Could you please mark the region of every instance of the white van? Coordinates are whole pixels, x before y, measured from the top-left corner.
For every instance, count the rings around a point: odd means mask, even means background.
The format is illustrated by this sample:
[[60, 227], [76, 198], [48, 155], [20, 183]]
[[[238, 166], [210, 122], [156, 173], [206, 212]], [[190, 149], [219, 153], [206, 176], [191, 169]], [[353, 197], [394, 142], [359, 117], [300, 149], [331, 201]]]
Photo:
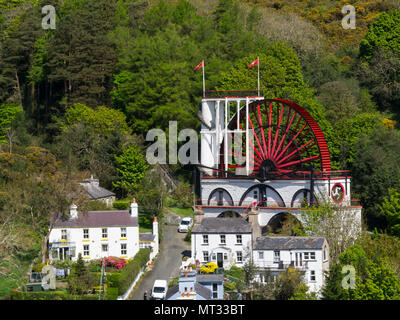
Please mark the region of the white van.
[[168, 288], [167, 281], [165, 280], [155, 280], [152, 290], [151, 294], [151, 298], [157, 300], [164, 300], [166, 297], [167, 290]]
[[188, 217], [186, 217], [181, 220], [181, 221], [178, 228], [178, 232], [188, 232], [189, 230], [189, 228], [191, 228], [193, 224], [192, 218]]

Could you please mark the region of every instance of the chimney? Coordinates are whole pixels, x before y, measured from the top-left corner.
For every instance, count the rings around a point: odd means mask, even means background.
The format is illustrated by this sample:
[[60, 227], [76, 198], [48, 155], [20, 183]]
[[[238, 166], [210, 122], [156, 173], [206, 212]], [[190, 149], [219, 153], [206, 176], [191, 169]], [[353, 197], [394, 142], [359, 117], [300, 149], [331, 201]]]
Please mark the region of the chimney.
[[254, 207], [254, 204], [252, 204], [251, 209], [248, 216], [249, 218], [249, 220], [248, 220], [251, 225], [252, 233], [253, 237], [253, 241], [256, 241], [257, 237], [261, 237], [261, 228], [258, 221], [259, 213], [259, 209]]
[[136, 200], [134, 197], [130, 206], [130, 215], [133, 217], [138, 217], [138, 203], [137, 205]]
[[77, 218], [78, 214], [77, 207], [73, 202], [70, 207], [70, 218], [73, 219]]
[[158, 224], [157, 217], [154, 217], [153, 222], [153, 228], [152, 232], [154, 236], [155, 235], [157, 238], [158, 236]]
[[197, 224], [201, 224], [202, 220], [204, 216], [204, 212], [202, 211], [202, 207], [200, 206], [196, 206], [194, 212], [194, 223]]

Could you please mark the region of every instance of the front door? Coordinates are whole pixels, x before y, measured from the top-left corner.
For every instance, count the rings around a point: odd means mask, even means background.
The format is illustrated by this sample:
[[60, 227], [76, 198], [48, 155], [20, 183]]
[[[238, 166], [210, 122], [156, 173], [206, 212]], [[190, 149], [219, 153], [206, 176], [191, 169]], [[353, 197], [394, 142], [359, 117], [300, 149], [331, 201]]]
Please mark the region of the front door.
[[217, 253], [217, 264], [219, 268], [222, 268], [223, 266], [223, 253]]

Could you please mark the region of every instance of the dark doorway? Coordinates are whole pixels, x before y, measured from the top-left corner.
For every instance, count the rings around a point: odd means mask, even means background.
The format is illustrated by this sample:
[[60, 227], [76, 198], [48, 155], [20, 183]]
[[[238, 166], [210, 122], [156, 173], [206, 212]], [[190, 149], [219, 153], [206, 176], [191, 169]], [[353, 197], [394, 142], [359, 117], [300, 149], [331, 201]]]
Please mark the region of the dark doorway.
[[219, 268], [222, 268], [223, 266], [223, 253], [217, 253], [217, 264]]

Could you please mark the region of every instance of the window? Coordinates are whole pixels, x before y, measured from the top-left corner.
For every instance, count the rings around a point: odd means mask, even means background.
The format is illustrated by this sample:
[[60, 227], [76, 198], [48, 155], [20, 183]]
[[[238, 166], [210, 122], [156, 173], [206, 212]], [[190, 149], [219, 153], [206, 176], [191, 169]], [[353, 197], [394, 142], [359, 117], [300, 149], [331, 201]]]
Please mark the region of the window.
[[127, 255], [127, 244], [121, 244], [121, 255]]
[[214, 283], [213, 282], [212, 291], [212, 297], [213, 299], [217, 299], [218, 297], [218, 285]]
[[89, 239], [89, 229], [83, 229], [83, 238], [85, 239]]
[[264, 252], [263, 251], [259, 251], [258, 253], [258, 257], [260, 260], [264, 259]]
[[254, 200], [258, 200], [258, 191], [256, 190], [253, 191], [253, 196]]
[[216, 255], [214, 252], [212, 255], [212, 260], [215, 261], [216, 259]]
[[242, 235], [236, 235], [236, 240], [237, 244], [242, 244]]
[[327, 259], [327, 249], [328, 248], [324, 247], [323, 254], [323, 260], [326, 261]]
[[108, 233], [107, 228], [102, 228], [102, 237], [103, 239], [108, 238]]
[[274, 253], [274, 263], [279, 263], [280, 261], [280, 251], [275, 250]]
[[126, 238], [127, 237], [126, 233], [126, 229], [127, 228], [123, 227], [121, 229], [121, 238]]
[[243, 261], [242, 252], [240, 251], [238, 251], [236, 252], [237, 262], [242, 262]]
[[108, 245], [107, 244], [103, 244], [102, 247], [102, 252], [108, 252]]
[[61, 240], [67, 240], [67, 230], [63, 229], [65, 230], [61, 230]]
[[315, 252], [304, 252], [304, 260], [315, 260]]
[[89, 257], [88, 256], [90, 255], [89, 252], [90, 254], [89, 249], [89, 245], [84, 245], [83, 248], [83, 256]]
[[226, 253], [223, 254], [223, 259], [226, 260], [228, 259], [228, 254]]
[[203, 260], [204, 262], [208, 262], [209, 260], [209, 255], [208, 251], [203, 251]]
[[315, 282], [316, 281], [315, 270], [311, 270], [310, 273], [310, 281]]
[[208, 235], [203, 235], [203, 244], [208, 244]]
[[222, 244], [226, 244], [226, 236], [224, 235], [220, 235], [220, 243]]

